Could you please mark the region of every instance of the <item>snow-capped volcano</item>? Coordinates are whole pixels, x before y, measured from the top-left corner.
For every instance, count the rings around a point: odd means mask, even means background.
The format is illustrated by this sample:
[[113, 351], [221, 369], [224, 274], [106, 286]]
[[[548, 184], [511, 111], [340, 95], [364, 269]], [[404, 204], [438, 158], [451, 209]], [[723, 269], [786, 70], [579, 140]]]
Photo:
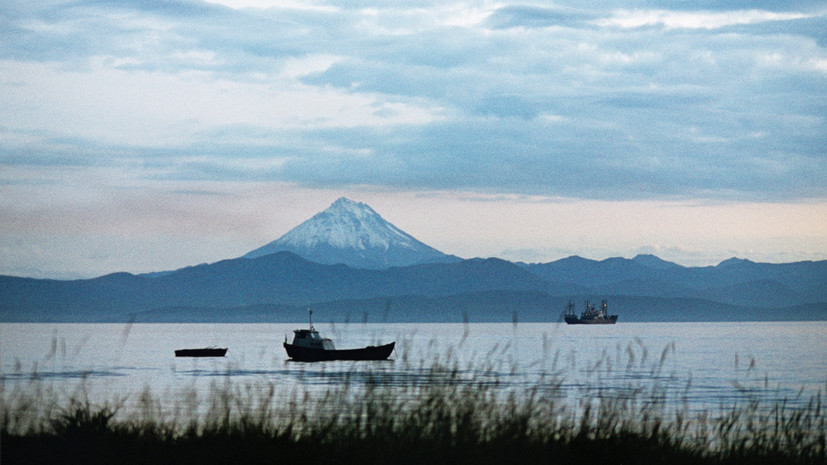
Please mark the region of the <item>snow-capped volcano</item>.
[[385, 220], [368, 205], [342, 197], [337, 200], [328, 208], [291, 230], [280, 238], [246, 254], [244, 258], [254, 258], [282, 251], [292, 252], [306, 259], [323, 264], [334, 264], [341, 263], [356, 268], [381, 269], [393, 266], [403, 266], [426, 262], [443, 261], [450, 257], [424, 244]]

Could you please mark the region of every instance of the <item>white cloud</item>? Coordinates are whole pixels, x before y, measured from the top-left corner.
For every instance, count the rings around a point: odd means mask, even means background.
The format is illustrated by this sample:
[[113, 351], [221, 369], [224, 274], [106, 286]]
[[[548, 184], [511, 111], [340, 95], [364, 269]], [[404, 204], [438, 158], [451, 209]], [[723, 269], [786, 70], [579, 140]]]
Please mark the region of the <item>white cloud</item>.
[[335, 12], [339, 10], [338, 8], [327, 4], [315, 4], [311, 1], [281, 0], [209, 0], [208, 3], [216, 4], [226, 6], [230, 8], [237, 9], [253, 8], [258, 9], [276, 9], [299, 10], [330, 12]]
[[803, 13], [788, 12], [782, 13], [757, 10], [744, 10], [720, 12], [704, 11], [637, 10], [636, 10], [620, 10], [613, 13], [612, 17], [595, 20], [593, 24], [603, 27], [637, 28], [649, 26], [660, 26], [670, 29], [717, 29], [728, 26], [751, 24], [770, 21], [782, 21], [806, 18], [811, 16]]
[[480, 6], [476, 4], [461, 3], [452, 5], [448, 4], [441, 8], [438, 7], [433, 10], [436, 13], [434, 19], [437, 24], [448, 26], [452, 26], [469, 28], [481, 25], [484, 21], [490, 17], [494, 10], [491, 6]]
[[[334, 89], [308, 86], [288, 77], [273, 76], [270, 82], [250, 83], [217, 78], [206, 72], [191, 72], [172, 74], [148, 71], [126, 71], [95, 64], [88, 70], [65, 70], [57, 63], [6, 62], [0, 63], [3, 73], [23, 82], [12, 92], [0, 97], [0, 118], [8, 128], [23, 130], [44, 130], [107, 143], [138, 145], [178, 145], [194, 139], [214, 128], [235, 125], [246, 125], [264, 128], [274, 128], [382, 126], [401, 124], [423, 124], [439, 119], [439, 109], [422, 105], [424, 101], [385, 101], [371, 95], [352, 94]], [[286, 72], [296, 73], [295, 65]]]

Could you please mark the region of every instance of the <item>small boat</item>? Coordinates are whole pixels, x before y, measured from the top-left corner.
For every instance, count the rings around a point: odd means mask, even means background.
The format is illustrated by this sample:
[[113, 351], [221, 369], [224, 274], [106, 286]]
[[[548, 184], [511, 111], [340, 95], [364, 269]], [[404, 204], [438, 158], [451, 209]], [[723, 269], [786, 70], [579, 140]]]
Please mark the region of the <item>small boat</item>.
[[228, 349], [224, 348], [206, 347], [208, 348], [183, 349], [175, 350], [175, 357], [224, 357]]
[[310, 317], [310, 329], [294, 329], [294, 338], [291, 345], [285, 338], [284, 347], [291, 360], [307, 362], [341, 360], [355, 360], [359, 361], [370, 360], [386, 360], [394, 350], [395, 342], [378, 346], [368, 346], [364, 348], [337, 350], [334, 345], [332, 340], [328, 338], [322, 338], [312, 325], [312, 311], [309, 311]]
[[619, 315], [609, 315], [607, 308], [607, 301], [603, 300], [599, 309], [595, 308], [586, 300], [586, 308], [579, 318], [575, 313], [573, 300], [569, 302], [567, 311], [564, 316], [565, 322], [568, 324], [615, 324]]

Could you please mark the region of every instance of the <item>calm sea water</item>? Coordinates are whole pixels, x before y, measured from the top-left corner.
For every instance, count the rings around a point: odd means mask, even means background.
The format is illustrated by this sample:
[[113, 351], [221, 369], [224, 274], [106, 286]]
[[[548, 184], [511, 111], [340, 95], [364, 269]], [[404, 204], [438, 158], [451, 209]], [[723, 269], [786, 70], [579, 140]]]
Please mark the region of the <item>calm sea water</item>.
[[[339, 362], [305, 363], [289, 362], [281, 344], [299, 324], [0, 324], [0, 379], [5, 393], [45, 386], [68, 395], [81, 389], [94, 401], [136, 396], [146, 388], [161, 399], [177, 397], [184, 390], [197, 391], [228, 383], [241, 386], [272, 385], [282, 392], [301, 390], [320, 391], [346, 383], [383, 382], [399, 385], [434, 382], [433, 372], [427, 369], [437, 364], [455, 369], [453, 382], [490, 382], [494, 389], [509, 390], [549, 385], [560, 391], [560, 397], [574, 403], [588, 393], [603, 392], [613, 394], [631, 388], [656, 386], [674, 402], [687, 402], [689, 409], [713, 409], [751, 398], [770, 403], [783, 399], [793, 402], [804, 402], [827, 386], [827, 322], [757, 323], [624, 323], [601, 327], [535, 323], [503, 324], [315, 324], [322, 335], [333, 338], [340, 349], [397, 341], [392, 360], [381, 362]], [[229, 347], [225, 358], [196, 359], [174, 358], [174, 349], [209, 346]]]

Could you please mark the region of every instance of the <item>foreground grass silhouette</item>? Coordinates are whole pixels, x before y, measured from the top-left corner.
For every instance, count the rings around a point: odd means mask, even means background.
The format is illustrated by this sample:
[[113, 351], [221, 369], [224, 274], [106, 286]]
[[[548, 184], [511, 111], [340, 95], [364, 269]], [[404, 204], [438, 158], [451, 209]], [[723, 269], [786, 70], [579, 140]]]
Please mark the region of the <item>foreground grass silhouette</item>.
[[148, 391], [139, 394], [128, 414], [122, 410], [127, 398], [98, 404], [91, 403], [82, 391], [67, 398], [39, 388], [3, 392], [0, 447], [0, 459], [4, 465], [66, 463], [99, 464], [205, 464], [330, 463], [343, 464], [534, 464], [824, 464], [827, 423], [820, 393], [805, 403], [780, 402], [770, 408], [750, 399], [712, 414], [703, 412], [691, 416], [685, 408], [668, 407], [656, 384], [635, 386], [615, 392], [608, 388], [590, 392], [574, 408], [560, 398], [559, 381], [552, 377], [525, 388], [501, 390], [495, 382], [464, 379], [462, 370], [435, 365], [425, 370], [425, 378], [413, 383], [377, 378], [355, 386], [348, 383], [316, 394], [294, 392], [285, 397], [274, 384], [241, 385], [215, 384], [204, 399], [192, 391], [181, 404], [170, 410]]

